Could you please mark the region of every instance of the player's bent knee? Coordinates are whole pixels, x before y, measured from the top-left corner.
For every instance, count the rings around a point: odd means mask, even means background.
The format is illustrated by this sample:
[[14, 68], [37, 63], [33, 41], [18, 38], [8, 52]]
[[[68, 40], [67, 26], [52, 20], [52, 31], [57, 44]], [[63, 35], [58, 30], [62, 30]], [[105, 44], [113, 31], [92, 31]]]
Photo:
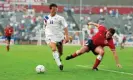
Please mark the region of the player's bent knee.
[[56, 48], [52, 48], [52, 51], [56, 51]]
[[56, 51], [56, 47], [55, 44], [50, 43], [49, 46], [51, 47], [52, 51]]
[[104, 54], [104, 50], [100, 50], [99, 54], [103, 56]]

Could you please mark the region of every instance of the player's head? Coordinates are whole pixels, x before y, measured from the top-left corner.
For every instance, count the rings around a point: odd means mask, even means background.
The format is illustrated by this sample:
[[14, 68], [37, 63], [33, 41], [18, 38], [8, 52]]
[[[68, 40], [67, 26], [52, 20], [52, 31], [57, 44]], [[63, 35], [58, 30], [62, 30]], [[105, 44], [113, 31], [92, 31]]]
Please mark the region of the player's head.
[[115, 30], [114, 28], [109, 28], [106, 33], [106, 39], [108, 39], [112, 38], [113, 34], [114, 36]]
[[56, 13], [57, 11], [57, 5], [53, 3], [49, 5], [50, 13]]

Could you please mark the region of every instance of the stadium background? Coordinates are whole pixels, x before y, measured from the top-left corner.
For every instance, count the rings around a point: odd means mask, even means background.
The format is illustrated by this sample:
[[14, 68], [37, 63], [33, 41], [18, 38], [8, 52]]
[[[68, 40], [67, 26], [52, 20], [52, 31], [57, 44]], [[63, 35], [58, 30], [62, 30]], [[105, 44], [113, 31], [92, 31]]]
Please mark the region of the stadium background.
[[[35, 44], [41, 39], [42, 43], [45, 43], [44, 38], [45, 40], [44, 32], [41, 32], [40, 34], [40, 30], [43, 29], [43, 19], [44, 15], [47, 15], [49, 11], [48, 5], [51, 3], [55, 3], [58, 4], [58, 14], [64, 16], [66, 19], [69, 26], [68, 26], [70, 33], [71, 31], [70, 35], [72, 38], [76, 40], [78, 36], [80, 43], [85, 40], [82, 39], [83, 34], [80, 33], [82, 32], [75, 32], [78, 31], [82, 31], [84, 27], [85, 29], [87, 26], [86, 24], [91, 21], [99, 23], [104, 25], [108, 28], [113, 27], [117, 30], [117, 34], [121, 37], [120, 35], [122, 34], [126, 35], [128, 39], [127, 41], [133, 41], [132, 37], [133, 33], [133, 20], [132, 22], [133, 14], [133, 6], [132, 8], [133, 1], [131, 0], [126, 0], [120, 1], [122, 0], [108, 0], [110, 1], [104, 0], [97, 0], [99, 1], [91, 0], [1, 0], [0, 3], [0, 17], [1, 15], [0, 22], [0, 31], [1, 39], [3, 39], [4, 29], [5, 26], [9, 24], [14, 27], [14, 31], [15, 31], [13, 36], [15, 44]], [[85, 38], [88, 38], [88, 34], [90, 34], [86, 32], [85, 34]], [[90, 29], [90, 32], [96, 32], [92, 30], [94, 29]], [[38, 36], [40, 36], [41, 33], [41, 38]], [[3, 42], [3, 40], [0, 41]]]

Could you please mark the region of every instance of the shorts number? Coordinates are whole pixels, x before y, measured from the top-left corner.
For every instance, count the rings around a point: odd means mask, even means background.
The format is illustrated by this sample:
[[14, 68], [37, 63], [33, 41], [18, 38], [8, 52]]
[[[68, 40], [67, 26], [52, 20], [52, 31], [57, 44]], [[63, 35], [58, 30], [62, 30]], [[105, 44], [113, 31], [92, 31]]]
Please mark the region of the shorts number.
[[53, 20], [50, 20], [50, 24], [53, 24]]

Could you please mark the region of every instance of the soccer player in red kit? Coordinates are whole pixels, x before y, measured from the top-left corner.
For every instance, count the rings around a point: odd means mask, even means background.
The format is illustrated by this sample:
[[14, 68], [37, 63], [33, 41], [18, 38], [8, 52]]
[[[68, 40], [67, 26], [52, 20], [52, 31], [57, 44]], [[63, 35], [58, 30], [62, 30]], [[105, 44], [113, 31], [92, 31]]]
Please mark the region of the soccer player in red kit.
[[10, 43], [11, 37], [13, 33], [13, 27], [12, 27], [9, 25], [7, 25], [4, 30], [5, 35], [6, 39], [7, 46], [6, 44], [7, 51], [9, 51], [10, 47]]
[[93, 25], [97, 27], [98, 28], [98, 32], [91, 38], [93, 39], [88, 39], [87, 43], [80, 49], [76, 51], [76, 52], [71, 55], [66, 57], [66, 60], [69, 60], [78, 56], [85, 53], [86, 52], [92, 51], [96, 56], [97, 54], [97, 57], [94, 65], [92, 69], [94, 70], [98, 70], [98, 66], [100, 63], [104, 55], [104, 48], [105, 46], [109, 46], [109, 47], [113, 53], [117, 66], [118, 67], [122, 68], [120, 67], [122, 67], [119, 63], [118, 57], [115, 49], [115, 45], [114, 45], [112, 37], [115, 32], [116, 31], [112, 28], [108, 29], [108, 30], [102, 25], [100, 25], [96, 23], [91, 22], [87, 24], [89, 25]]

